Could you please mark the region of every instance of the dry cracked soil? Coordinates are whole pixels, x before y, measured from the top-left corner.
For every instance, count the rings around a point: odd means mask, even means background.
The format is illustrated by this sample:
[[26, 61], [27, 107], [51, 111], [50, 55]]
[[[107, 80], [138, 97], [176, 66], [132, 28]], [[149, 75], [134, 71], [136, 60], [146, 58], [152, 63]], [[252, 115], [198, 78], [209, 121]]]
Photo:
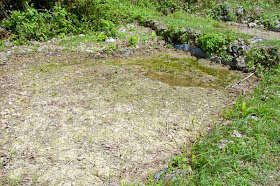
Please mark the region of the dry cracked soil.
[[[169, 158], [180, 152], [183, 145], [189, 147], [196, 137], [211, 129], [214, 123], [219, 119], [219, 115], [224, 108], [231, 104], [237, 95], [225, 89], [226, 85], [235, 84], [243, 75], [203, 60], [197, 61], [196, 68], [192, 68], [194, 59], [183, 52], [165, 49], [163, 51], [150, 54], [139, 53], [125, 59], [99, 59], [89, 58], [76, 54], [66, 55], [62, 54], [52, 55], [44, 53], [21, 55], [14, 57], [4, 66], [0, 70], [0, 155], [1, 159], [0, 172], [0, 180], [6, 183], [14, 179], [19, 179], [22, 185], [117, 185], [121, 183], [136, 183], [143, 182], [149, 173], [155, 173], [167, 165]], [[172, 73], [172, 84], [164, 80], [164, 74]], [[227, 82], [213, 87], [213, 82], [221, 83], [225, 77], [231, 77]], [[151, 60], [155, 64], [150, 67]], [[191, 81], [183, 84], [182, 81]]]

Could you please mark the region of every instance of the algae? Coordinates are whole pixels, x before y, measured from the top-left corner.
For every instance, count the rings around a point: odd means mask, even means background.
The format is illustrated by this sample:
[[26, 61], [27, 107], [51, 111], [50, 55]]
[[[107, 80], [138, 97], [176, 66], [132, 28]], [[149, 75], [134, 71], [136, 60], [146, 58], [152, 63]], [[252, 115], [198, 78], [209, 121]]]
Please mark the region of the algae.
[[168, 84], [172, 86], [195, 87], [200, 87], [223, 88], [235, 81], [239, 80], [240, 76], [233, 72], [225, 68], [219, 66], [215, 66], [211, 67], [200, 63], [198, 59], [192, 58], [180, 58], [169, 55], [158, 55], [151, 58], [138, 60], [130, 60], [114, 61], [113, 64], [132, 65], [141, 66], [144, 75], [154, 80], [160, 81], [164, 83]]

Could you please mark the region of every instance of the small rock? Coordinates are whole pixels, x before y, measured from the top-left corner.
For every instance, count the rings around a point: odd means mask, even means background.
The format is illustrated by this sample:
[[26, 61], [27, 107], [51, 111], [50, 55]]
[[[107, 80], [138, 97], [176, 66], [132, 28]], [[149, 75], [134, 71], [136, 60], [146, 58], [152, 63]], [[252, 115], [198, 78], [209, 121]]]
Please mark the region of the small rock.
[[240, 70], [244, 70], [246, 67], [246, 63], [245, 56], [240, 56], [235, 59], [236, 61], [236, 68]]
[[127, 26], [126, 27], [130, 29], [130, 28], [134, 28], [135, 27], [134, 24], [127, 24]]
[[222, 58], [218, 56], [211, 56], [210, 60], [215, 63], [220, 64], [222, 63]]
[[2, 27], [0, 27], [0, 33], [7, 31]]
[[86, 53], [93, 53], [95, 51], [91, 50], [85, 50]]
[[128, 55], [134, 51], [130, 48], [128, 49], [126, 49], [121, 52], [122, 55]]
[[210, 58], [210, 56], [206, 54], [203, 50], [195, 46], [193, 46], [192, 48], [191, 46], [191, 51], [190, 51], [193, 56], [200, 58]]
[[126, 31], [127, 30], [123, 27], [122, 27], [117, 31], [120, 33], [125, 33]]
[[238, 15], [243, 15], [244, 14], [244, 10], [243, 6], [240, 6], [237, 11]]
[[256, 37], [252, 39], [251, 42], [253, 44], [254, 44], [263, 40], [262, 38]]
[[187, 44], [177, 44], [179, 45], [175, 45], [174, 48], [180, 50], [182, 50], [186, 52], [190, 52], [191, 50], [191, 45]]
[[224, 149], [225, 148], [227, 144], [219, 144], [218, 148], [219, 146], [219, 149]]
[[256, 115], [252, 115], [251, 118], [255, 120], [259, 119], [258, 118]]
[[231, 136], [236, 138], [240, 138], [243, 137], [242, 134], [241, 134], [236, 130], [233, 131]]
[[29, 53], [33, 51], [32, 49], [28, 48], [27, 49], [28, 54]]
[[8, 41], [4, 41], [4, 45], [7, 47], [12, 47], [13, 46], [12, 42]]
[[158, 181], [162, 175], [163, 175], [168, 172], [168, 167], [165, 168], [159, 172], [160, 173], [155, 174], [154, 179], [156, 181]]
[[248, 23], [248, 27], [251, 28], [253, 28], [257, 26], [257, 24], [255, 23]]
[[81, 37], [85, 37], [85, 34], [80, 34], [77, 36]]
[[39, 52], [43, 52], [44, 51], [46, 47], [44, 46], [40, 47], [36, 50]]
[[116, 42], [116, 39], [115, 39], [111, 37], [108, 38], [104, 41], [110, 43]]
[[164, 25], [159, 25], [156, 27], [156, 31], [160, 32], [158, 31], [164, 31], [168, 29], [168, 27]]

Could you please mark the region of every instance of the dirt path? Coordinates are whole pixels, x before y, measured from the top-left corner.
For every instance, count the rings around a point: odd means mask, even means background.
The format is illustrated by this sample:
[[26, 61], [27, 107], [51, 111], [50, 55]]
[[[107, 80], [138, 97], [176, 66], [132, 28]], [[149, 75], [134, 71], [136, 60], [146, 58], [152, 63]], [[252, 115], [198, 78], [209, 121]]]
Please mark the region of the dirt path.
[[243, 24], [234, 23], [238, 25], [234, 25], [233, 23], [226, 29], [229, 29], [235, 31], [239, 33], [243, 33], [255, 36], [255, 37], [267, 40], [280, 40], [280, 32], [275, 32], [266, 30], [259, 28], [249, 28], [247, 25]]
[[[131, 60], [129, 59], [116, 63], [114, 61], [86, 59], [77, 55], [73, 56], [37, 54], [21, 56], [11, 59], [8, 65], [2, 67], [0, 77], [0, 109], [1, 135], [0, 146], [0, 155], [2, 162], [0, 169], [1, 180], [19, 179], [23, 185], [33, 183], [37, 185], [119, 185], [120, 180], [128, 183], [144, 181], [148, 173], [154, 173], [167, 165], [168, 159], [180, 151], [182, 144], [191, 144], [197, 135], [209, 129], [218, 118], [221, 111], [227, 104], [231, 104], [233, 96], [223, 89], [172, 86], [145, 76], [145, 69], [140, 65], [130, 64]], [[172, 55], [172, 60], [189, 57], [185, 54], [173, 51], [168, 55]], [[212, 82], [213, 75], [195, 77], [202, 78], [209, 77]], [[151, 60], [153, 58], [145, 57], [143, 61]], [[164, 55], [171, 51], [163, 51]], [[212, 68], [220, 68], [212, 65]], [[153, 59], [158, 58], [157, 54]], [[196, 74], [200, 74], [197, 69]]]

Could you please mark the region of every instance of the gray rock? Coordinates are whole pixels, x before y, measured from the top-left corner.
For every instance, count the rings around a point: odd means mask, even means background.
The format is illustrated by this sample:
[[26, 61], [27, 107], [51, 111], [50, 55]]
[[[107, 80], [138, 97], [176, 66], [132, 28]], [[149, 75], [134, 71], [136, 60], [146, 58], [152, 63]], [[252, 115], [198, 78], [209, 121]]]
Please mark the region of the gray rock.
[[207, 54], [201, 49], [195, 46], [193, 46], [192, 48], [191, 46], [191, 51], [190, 51], [193, 56], [200, 58], [206, 58], [204, 59], [209, 58], [211, 57]]
[[128, 55], [134, 51], [130, 48], [128, 49], [126, 49], [121, 52], [122, 55]]
[[168, 172], [168, 167], [165, 168], [159, 172], [160, 173], [155, 174], [154, 179], [154, 181], [158, 181], [162, 175], [163, 175]]
[[111, 37], [108, 38], [104, 41], [107, 42], [111, 43], [116, 42], [116, 39], [115, 39]]
[[236, 138], [240, 138], [244, 136], [241, 134], [236, 130], [235, 130], [233, 131], [231, 136]]
[[280, 21], [276, 20], [275, 22], [275, 26], [269, 26], [269, 28], [268, 29], [275, 32], [280, 32]]
[[258, 37], [254, 37], [251, 41], [252, 44], [254, 44], [263, 40], [262, 38]]
[[6, 52], [8, 53], [3, 52], [3, 54], [1, 51], [0, 56], [0, 63], [3, 62], [4, 62], [4, 63], [8, 61], [11, 55], [11, 51]]
[[37, 51], [40, 52], [44, 52], [46, 48], [46, 46], [42, 46], [38, 48]]
[[87, 53], [91, 53], [90, 54], [94, 52], [95, 51], [91, 50], [88, 49], [84, 51]]
[[253, 28], [257, 26], [257, 24], [253, 22], [249, 23], [248, 22], [248, 27], [251, 28]]
[[85, 37], [85, 34], [80, 34], [77, 36], [81, 37]]
[[0, 27], [0, 32], [2, 32], [7, 31], [2, 27]]
[[211, 56], [210, 60], [215, 63], [220, 64], [222, 63], [222, 58], [218, 56]]
[[117, 31], [120, 33], [125, 33], [126, 31], [127, 30], [123, 27], [122, 27]]
[[167, 26], [163, 25], [159, 25], [156, 27], [156, 31], [164, 31], [168, 29]]
[[134, 28], [135, 27], [134, 24], [127, 24], [126, 27], [130, 29], [130, 28]]
[[8, 41], [4, 41], [4, 45], [7, 47], [12, 47], [13, 46], [12, 42]]
[[186, 52], [190, 52], [191, 50], [191, 45], [187, 44], [177, 44], [179, 45], [175, 45], [174, 48], [180, 50], [182, 50]]
[[237, 11], [238, 16], [239, 15], [243, 15], [244, 14], [244, 10], [243, 6], [240, 6]]
[[245, 56], [240, 56], [235, 59], [236, 61], [236, 67], [237, 69], [242, 70], [246, 69], [246, 63]]

